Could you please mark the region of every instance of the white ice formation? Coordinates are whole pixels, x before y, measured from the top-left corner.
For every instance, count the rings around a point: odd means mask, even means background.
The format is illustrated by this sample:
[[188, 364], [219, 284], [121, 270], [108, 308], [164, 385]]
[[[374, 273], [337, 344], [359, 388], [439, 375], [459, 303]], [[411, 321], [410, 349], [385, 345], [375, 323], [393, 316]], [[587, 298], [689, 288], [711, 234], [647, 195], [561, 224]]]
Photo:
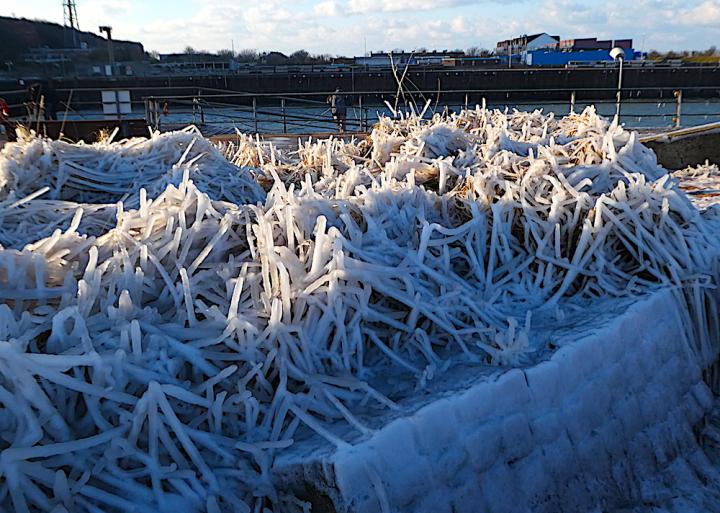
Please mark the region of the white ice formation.
[[555, 316], [602, 298], [635, 296], [660, 287], [671, 287], [685, 306], [693, 353], [706, 364], [715, 350], [702, 325], [718, 321], [704, 306], [716, 277], [716, 236], [674, 180], [633, 134], [598, 117], [592, 109], [559, 120], [541, 113], [507, 113], [477, 109], [424, 122], [413, 116], [381, 120], [366, 141], [311, 141], [292, 153], [283, 153], [243, 135], [237, 144], [212, 145], [193, 129], [127, 141], [80, 145], [49, 141], [26, 133], [0, 152], [0, 322], [0, 509], [25, 512], [168, 511], [246, 512], [303, 510], [303, 503], [273, 485], [270, 473], [274, 457], [310, 429], [340, 448], [348, 443], [327, 427], [344, 422], [361, 436], [371, 431], [354, 413], [360, 408], [396, 408], [399, 400], [457, 362], [510, 366], [529, 362], [545, 348], [533, 343], [533, 318]]

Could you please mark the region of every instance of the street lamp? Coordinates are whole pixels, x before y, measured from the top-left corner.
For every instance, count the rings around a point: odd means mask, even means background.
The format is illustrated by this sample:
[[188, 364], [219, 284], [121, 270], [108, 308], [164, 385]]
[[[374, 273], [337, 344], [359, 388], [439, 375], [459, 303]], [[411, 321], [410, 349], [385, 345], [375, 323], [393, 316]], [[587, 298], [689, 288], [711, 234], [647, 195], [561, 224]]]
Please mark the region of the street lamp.
[[622, 79], [623, 77], [623, 65], [625, 57], [625, 52], [623, 48], [618, 47], [614, 47], [609, 54], [614, 61], [619, 61], [619, 72], [617, 93], [616, 110], [616, 121], [619, 125], [620, 122], [621, 102]]
[[113, 75], [114, 61], [114, 54], [112, 36], [112, 26], [100, 26], [99, 30], [106, 33], [108, 42], [108, 56], [111, 72]]

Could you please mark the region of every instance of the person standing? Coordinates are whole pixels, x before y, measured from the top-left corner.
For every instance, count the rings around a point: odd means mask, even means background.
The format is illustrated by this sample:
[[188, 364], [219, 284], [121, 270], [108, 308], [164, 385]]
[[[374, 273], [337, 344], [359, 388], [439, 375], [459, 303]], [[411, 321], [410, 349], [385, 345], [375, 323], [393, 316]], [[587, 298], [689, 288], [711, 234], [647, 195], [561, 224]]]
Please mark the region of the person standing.
[[0, 97], [0, 123], [4, 128], [8, 141], [12, 142], [16, 140], [15, 128], [13, 124], [10, 119], [10, 110], [8, 105], [4, 98]]
[[57, 120], [58, 98], [57, 94], [55, 81], [51, 80], [45, 88], [44, 102], [45, 110], [45, 118], [51, 120]]
[[345, 132], [346, 128], [347, 105], [346, 100], [342, 92], [341, 88], [337, 87], [333, 95], [329, 96], [326, 101], [330, 104], [331, 112], [337, 126], [339, 132]]
[[32, 122], [38, 120], [41, 116], [42, 86], [38, 81], [34, 83], [29, 83], [27, 87], [27, 99], [26, 106], [28, 113], [29, 120]]

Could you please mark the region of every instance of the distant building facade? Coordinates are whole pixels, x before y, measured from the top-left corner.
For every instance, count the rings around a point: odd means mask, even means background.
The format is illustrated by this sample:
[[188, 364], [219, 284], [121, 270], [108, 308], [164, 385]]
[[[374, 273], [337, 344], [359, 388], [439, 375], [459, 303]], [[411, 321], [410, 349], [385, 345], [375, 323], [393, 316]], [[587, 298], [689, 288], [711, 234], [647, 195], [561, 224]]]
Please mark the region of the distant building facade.
[[32, 48], [25, 56], [25, 61], [40, 64], [48, 64], [66, 62], [71, 62], [75, 59], [80, 58], [85, 58], [91, 53], [86, 44], [83, 48], [55, 49], [46, 47], [40, 48]]
[[274, 66], [278, 66], [287, 65], [290, 61], [290, 57], [282, 52], [275, 51], [271, 51], [260, 55], [260, 64]]
[[582, 39], [569, 39], [560, 41], [559, 50], [564, 51], [602, 50], [606, 50], [608, 51], [615, 47], [619, 47], [625, 49], [632, 49], [632, 39], [608, 40], [599, 40], [596, 38], [584, 38]]
[[355, 57], [354, 64], [358, 66], [363, 66], [373, 68], [390, 68], [392, 65], [402, 67], [409, 65], [443, 65], [445, 60], [465, 57], [463, 51], [433, 51], [431, 52], [373, 52], [368, 55], [364, 56]]
[[546, 33], [540, 33], [497, 42], [495, 53], [498, 58], [507, 63], [509, 59], [518, 64], [532, 66], [552, 65], [563, 66], [573, 63], [588, 63], [608, 61], [613, 61], [608, 52], [615, 47], [621, 47], [625, 52], [625, 60], [630, 61], [640, 57], [640, 54], [634, 51], [632, 45], [632, 39], [602, 40], [591, 38], [562, 39], [558, 36], [552, 36]]
[[560, 41], [560, 37], [550, 35], [546, 33], [538, 33], [540, 34], [524, 35], [519, 37], [498, 42], [495, 51], [495, 55], [519, 55], [529, 51], [533, 51], [546, 48], [556, 48]]
[[227, 56], [208, 53], [206, 52], [198, 52], [196, 53], [181, 53], [159, 54], [158, 58], [159, 62], [153, 65], [153, 68], [167, 72], [185, 74], [214, 74], [231, 72], [238, 69], [238, 64], [236, 60]]

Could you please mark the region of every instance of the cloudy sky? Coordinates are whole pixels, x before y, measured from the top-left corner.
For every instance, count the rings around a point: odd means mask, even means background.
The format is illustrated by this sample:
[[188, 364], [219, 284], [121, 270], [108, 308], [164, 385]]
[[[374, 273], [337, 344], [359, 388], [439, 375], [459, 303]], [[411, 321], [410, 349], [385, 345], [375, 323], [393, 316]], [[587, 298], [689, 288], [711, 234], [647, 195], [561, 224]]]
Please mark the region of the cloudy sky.
[[[234, 0], [76, 0], [81, 29], [97, 32], [98, 25], [112, 24], [115, 38], [141, 41], [148, 50], [164, 52], [179, 51], [188, 46], [213, 51], [234, 46], [236, 50], [244, 48], [290, 52], [302, 48], [314, 53], [362, 55], [366, 44], [368, 50], [429, 48], [442, 49], [467, 48], [473, 46], [492, 48], [497, 40], [526, 33], [549, 32], [564, 37], [634, 38], [637, 49], [704, 49], [712, 45], [720, 46], [720, 0], [512, 0], [500, 1], [478, 0]], [[0, 14], [62, 22], [62, 0], [0, 0]]]

